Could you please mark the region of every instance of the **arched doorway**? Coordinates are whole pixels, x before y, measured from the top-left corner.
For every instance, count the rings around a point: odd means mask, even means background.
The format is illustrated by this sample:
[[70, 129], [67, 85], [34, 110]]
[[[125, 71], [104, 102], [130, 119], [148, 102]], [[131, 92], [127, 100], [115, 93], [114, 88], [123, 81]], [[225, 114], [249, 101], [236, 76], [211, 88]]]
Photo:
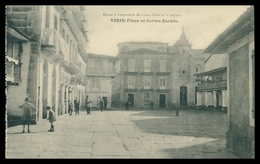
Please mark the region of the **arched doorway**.
[[42, 114], [42, 118], [45, 119], [47, 118], [47, 108], [46, 110], [47, 106], [47, 93], [48, 87], [47, 89], [48, 85], [48, 63], [45, 59], [43, 66], [43, 89], [42, 87], [43, 94], [42, 98], [43, 104]]
[[56, 69], [54, 65], [53, 69], [52, 78], [52, 109], [56, 112], [55, 106], [56, 102]]

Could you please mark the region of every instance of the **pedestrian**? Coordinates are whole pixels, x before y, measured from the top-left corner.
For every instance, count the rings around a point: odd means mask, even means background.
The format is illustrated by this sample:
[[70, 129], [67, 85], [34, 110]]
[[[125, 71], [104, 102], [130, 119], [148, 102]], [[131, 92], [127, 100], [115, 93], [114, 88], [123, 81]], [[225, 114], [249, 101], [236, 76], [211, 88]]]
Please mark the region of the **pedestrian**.
[[150, 103], [151, 110], [153, 110], [153, 109], [154, 104], [152, 100]]
[[75, 116], [77, 113], [79, 116], [79, 100], [77, 100], [77, 96], [74, 101], [75, 112]]
[[91, 113], [90, 110], [91, 112], [92, 102], [93, 104], [92, 99], [91, 101], [88, 97], [87, 100], [87, 115], [91, 115]]
[[68, 101], [68, 110], [70, 117], [72, 115], [73, 109], [73, 105], [70, 101], [69, 99]]
[[30, 133], [30, 122], [33, 121], [34, 121], [35, 117], [34, 118], [36, 110], [34, 106], [31, 102], [31, 100], [28, 96], [25, 100], [25, 103], [18, 107], [22, 108], [23, 112], [22, 119], [23, 129], [22, 133], [24, 133], [26, 123], [28, 126], [28, 131], [26, 132]]
[[50, 124], [51, 122], [51, 126], [50, 130], [47, 131], [51, 132], [54, 132], [54, 127], [53, 122], [57, 120], [56, 119], [55, 113], [51, 108], [50, 106], [47, 106], [47, 111], [49, 111], [49, 114], [47, 120], [49, 120]]
[[130, 103], [131, 104], [128, 100], [125, 104], [125, 110], [128, 110], [129, 108]]
[[100, 104], [99, 102], [101, 113], [103, 110], [103, 105], [104, 103], [102, 98], [100, 98]]

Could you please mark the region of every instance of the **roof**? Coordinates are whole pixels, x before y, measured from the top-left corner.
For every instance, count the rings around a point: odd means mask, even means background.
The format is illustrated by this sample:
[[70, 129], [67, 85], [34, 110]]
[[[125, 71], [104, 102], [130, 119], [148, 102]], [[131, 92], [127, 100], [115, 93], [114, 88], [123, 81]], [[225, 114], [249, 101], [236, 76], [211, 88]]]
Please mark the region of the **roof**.
[[126, 42], [120, 42], [116, 45], [119, 46], [121, 44], [159, 44], [162, 45], [160, 44], [167, 45], [168, 45], [168, 43], [160, 42], [154, 41], [156, 42], [152, 41], [128, 41]]
[[222, 67], [212, 70], [208, 71], [195, 74], [193, 75], [196, 76], [203, 75], [207, 75], [213, 73], [225, 70], [228, 68], [226, 67]]
[[243, 37], [252, 31], [254, 31], [254, 8], [255, 7], [251, 6], [243, 14], [239, 16], [237, 20], [232, 23], [227, 29], [217, 36], [211, 44], [205, 49], [204, 53], [225, 53], [226, 49], [232, 44], [236, 41]]
[[82, 55], [82, 59], [86, 62], [87, 62], [87, 59], [90, 58], [103, 58], [110, 59], [114, 59], [117, 57], [106, 55], [100, 54], [88, 53], [84, 55]]
[[175, 42], [174, 46], [187, 46], [191, 47], [192, 45], [188, 40], [186, 37], [186, 35], [184, 31], [184, 26], [182, 29], [182, 33], [180, 37], [180, 39]]
[[171, 53], [165, 52], [157, 51], [149, 49], [143, 48], [139, 48], [141, 49], [132, 50], [134, 51], [121, 52], [121, 54], [169, 54]]

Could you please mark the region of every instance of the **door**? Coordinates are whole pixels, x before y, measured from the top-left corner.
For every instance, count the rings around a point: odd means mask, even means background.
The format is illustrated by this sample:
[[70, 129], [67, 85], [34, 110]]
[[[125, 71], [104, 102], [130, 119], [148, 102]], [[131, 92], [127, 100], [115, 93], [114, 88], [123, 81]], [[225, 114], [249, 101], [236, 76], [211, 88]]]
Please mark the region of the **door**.
[[102, 97], [102, 98], [104, 102], [104, 109], [107, 109], [107, 97]]
[[134, 107], [134, 94], [128, 94], [128, 100], [131, 104], [128, 106]]
[[165, 108], [166, 106], [166, 95], [164, 94], [160, 94], [159, 97], [159, 107], [161, 107]]
[[180, 106], [187, 106], [187, 86], [181, 86], [180, 89]]

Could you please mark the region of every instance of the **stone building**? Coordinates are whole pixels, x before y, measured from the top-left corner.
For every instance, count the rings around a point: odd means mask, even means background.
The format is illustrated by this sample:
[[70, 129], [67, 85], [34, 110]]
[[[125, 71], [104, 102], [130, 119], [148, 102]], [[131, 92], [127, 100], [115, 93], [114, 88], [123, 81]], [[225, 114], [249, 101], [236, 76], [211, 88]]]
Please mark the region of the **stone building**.
[[89, 53], [84, 57], [86, 64], [87, 62], [86, 74], [88, 81], [87, 79], [86, 90], [86, 95], [89, 99], [93, 101], [93, 107], [99, 107], [99, 102], [101, 98], [103, 99], [104, 103], [104, 109], [111, 108], [111, 96], [112, 86], [111, 79], [115, 77], [115, 72], [113, 66], [113, 64], [115, 57], [111, 56], [98, 54]]
[[181, 106], [185, 107], [190, 106], [195, 106], [196, 100], [195, 88], [196, 88], [195, 78], [193, 76], [196, 72], [196, 68], [203, 72], [204, 68], [204, 61], [203, 50], [198, 49], [196, 50], [191, 49], [191, 44], [187, 39], [183, 28], [181, 36], [174, 45], [170, 46], [166, 43], [158, 42], [132, 42], [134, 41], [118, 43], [119, 54], [115, 60], [114, 65], [116, 72], [116, 76], [113, 80], [112, 101], [113, 106], [118, 107], [122, 107], [126, 101], [130, 101], [132, 107], [145, 108], [150, 107], [150, 102], [153, 101], [155, 108], [162, 108], [174, 106]]
[[255, 74], [254, 29], [254, 7], [252, 6], [246, 11], [222, 33], [207, 47], [205, 51], [206, 53], [217, 54], [227, 53], [227, 77], [228, 101], [228, 129], [226, 135], [226, 146], [232, 150], [236, 154], [243, 158], [255, 158], [255, 80]]
[[196, 78], [197, 83], [198, 81], [197, 94], [197, 106], [200, 107], [205, 107], [209, 108], [225, 110], [226, 111], [228, 106], [227, 89], [227, 54], [211, 54], [209, 58], [205, 60], [205, 68], [204, 72], [199, 73], [195, 74]]
[[[6, 6], [6, 12], [7, 46], [8, 44], [7, 54], [13, 54], [14, 60], [10, 59], [9, 55], [6, 56], [7, 66], [10, 61], [16, 62], [18, 56], [20, 61], [17, 66], [21, 67], [16, 71], [13, 76], [20, 76], [18, 80], [10, 78], [6, 78], [7, 84], [7, 103], [6, 103], [8, 119], [12, 117], [19, 117], [21, 113], [18, 107], [24, 100], [27, 96], [31, 97], [32, 101], [36, 108], [36, 121], [47, 118], [47, 112], [46, 107], [51, 106], [57, 115], [66, 114], [68, 109], [68, 100], [73, 101], [76, 96], [84, 105], [85, 89], [85, 63], [81, 56], [86, 54], [85, 46], [86, 48], [87, 37], [84, 22], [86, 21], [83, 12], [85, 7], [76, 6]], [[15, 66], [10, 66], [11, 69], [18, 68]], [[5, 72], [9, 72], [10, 69], [7, 67]], [[18, 38], [19, 46], [15, 43]]]

